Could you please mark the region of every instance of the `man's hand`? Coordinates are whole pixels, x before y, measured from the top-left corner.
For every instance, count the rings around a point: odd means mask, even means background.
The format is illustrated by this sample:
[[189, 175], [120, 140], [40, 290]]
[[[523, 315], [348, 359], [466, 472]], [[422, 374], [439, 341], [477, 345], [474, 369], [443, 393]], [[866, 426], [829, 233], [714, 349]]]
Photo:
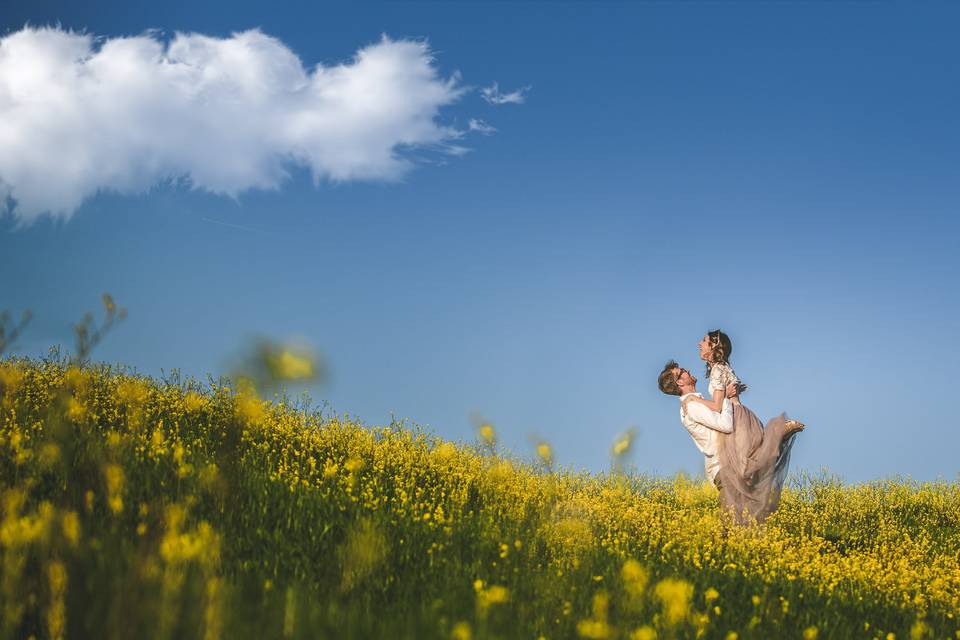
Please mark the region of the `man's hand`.
[[725, 393], [727, 398], [732, 398], [736, 397], [739, 393], [738, 385], [735, 383], [731, 383], [726, 386]]

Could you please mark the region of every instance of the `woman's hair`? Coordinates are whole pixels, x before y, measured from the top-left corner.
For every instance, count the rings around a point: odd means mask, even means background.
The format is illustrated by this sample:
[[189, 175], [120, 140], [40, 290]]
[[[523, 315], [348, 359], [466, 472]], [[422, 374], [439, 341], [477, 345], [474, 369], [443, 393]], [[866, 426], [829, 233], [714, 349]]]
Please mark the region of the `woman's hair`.
[[732, 352], [732, 344], [728, 336], [722, 330], [717, 329], [708, 332], [707, 335], [711, 350], [709, 359], [706, 365], [706, 372], [709, 378], [712, 364], [729, 364], [729, 358]]

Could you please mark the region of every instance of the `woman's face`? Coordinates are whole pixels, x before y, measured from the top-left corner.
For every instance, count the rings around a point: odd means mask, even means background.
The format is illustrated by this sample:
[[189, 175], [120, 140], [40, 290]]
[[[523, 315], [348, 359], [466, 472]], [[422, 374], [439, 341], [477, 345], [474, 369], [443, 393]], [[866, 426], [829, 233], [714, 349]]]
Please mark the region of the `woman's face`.
[[699, 355], [701, 359], [707, 362], [710, 362], [711, 352], [712, 352], [711, 343], [709, 336], [705, 335], [699, 343]]

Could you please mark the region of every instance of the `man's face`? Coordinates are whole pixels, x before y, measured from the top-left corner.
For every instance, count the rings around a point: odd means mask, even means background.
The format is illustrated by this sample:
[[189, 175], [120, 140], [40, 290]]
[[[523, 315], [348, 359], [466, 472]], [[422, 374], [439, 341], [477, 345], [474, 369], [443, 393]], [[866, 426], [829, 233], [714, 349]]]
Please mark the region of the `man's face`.
[[672, 370], [678, 386], [688, 386], [695, 385], [697, 380], [687, 369], [681, 367], [677, 367]]

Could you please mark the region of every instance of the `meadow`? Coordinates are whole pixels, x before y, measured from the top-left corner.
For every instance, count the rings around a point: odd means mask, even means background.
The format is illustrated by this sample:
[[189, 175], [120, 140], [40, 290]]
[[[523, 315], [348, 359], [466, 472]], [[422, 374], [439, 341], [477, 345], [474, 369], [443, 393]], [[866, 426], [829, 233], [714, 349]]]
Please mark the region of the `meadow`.
[[[527, 460], [499, 449], [493, 424], [481, 425], [476, 444], [450, 443], [403, 422], [373, 427], [318, 411], [281, 395], [265, 401], [251, 384], [227, 380], [153, 379], [112, 366], [83, 364], [53, 354], [45, 359], [0, 359], [0, 638], [79, 638], [530, 638], [652, 639], [657, 638], [960, 638], [960, 482], [919, 484], [903, 478], [849, 486], [828, 475], [794, 477], [776, 514], [763, 527], [728, 527], [720, 517], [715, 489], [699, 479], [650, 477], [617, 470], [597, 476], [558, 468], [546, 442]], [[294, 377], [303, 362], [282, 353], [274, 364]]]

